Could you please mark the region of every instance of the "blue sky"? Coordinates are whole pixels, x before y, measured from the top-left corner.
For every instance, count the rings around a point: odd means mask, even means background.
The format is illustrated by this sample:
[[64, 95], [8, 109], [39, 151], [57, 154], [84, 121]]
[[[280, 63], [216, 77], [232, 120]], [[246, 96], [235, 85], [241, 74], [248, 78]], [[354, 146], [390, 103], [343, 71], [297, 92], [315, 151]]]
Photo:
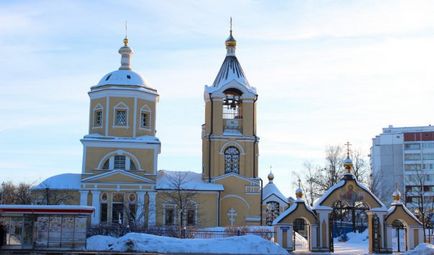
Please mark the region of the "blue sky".
[[[0, 172], [3, 180], [37, 182], [55, 174], [81, 171], [82, 147], [79, 140], [87, 133], [89, 100], [87, 94], [91, 86], [96, 84], [103, 75], [119, 67], [120, 56], [117, 52], [124, 36], [124, 22], [128, 19], [128, 33], [131, 47], [135, 50], [133, 69], [143, 75], [150, 85], [158, 90], [160, 97], [157, 113], [157, 134], [163, 144], [159, 160], [159, 169], [189, 170], [201, 171], [201, 151], [200, 128], [204, 118], [203, 87], [212, 83], [225, 56], [224, 41], [228, 34], [228, 20], [231, 15], [234, 20], [234, 35], [238, 42], [237, 54], [249, 81], [258, 91], [258, 134], [260, 138], [260, 176], [265, 179], [271, 164], [276, 177], [275, 181], [285, 194], [293, 195], [293, 171], [302, 172], [304, 160], [322, 163], [325, 147], [330, 144], [344, 144], [347, 140], [368, 155], [372, 138], [388, 125], [401, 126], [427, 125], [432, 123], [432, 110], [434, 106], [434, 1], [367, 1], [1, 1], [0, 6], [0, 47], [2, 55], [0, 59], [0, 105], [2, 121], [0, 128]], [[174, 133], [174, 125], [181, 133]]]

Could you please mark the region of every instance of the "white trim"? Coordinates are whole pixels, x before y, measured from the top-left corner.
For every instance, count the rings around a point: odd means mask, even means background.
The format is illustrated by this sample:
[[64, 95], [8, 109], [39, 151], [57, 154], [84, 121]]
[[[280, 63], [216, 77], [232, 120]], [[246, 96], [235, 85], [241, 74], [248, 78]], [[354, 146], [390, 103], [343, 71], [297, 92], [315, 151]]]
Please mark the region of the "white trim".
[[[103, 106], [99, 103], [93, 108], [92, 113], [92, 129], [98, 129], [103, 128], [104, 124], [104, 119], [103, 114], [104, 116], [104, 110]], [[95, 113], [97, 112], [95, 111], [101, 111], [101, 124], [99, 126], [95, 126], [96, 117]]]
[[[130, 177], [139, 181], [145, 182], [147, 184], [154, 184], [155, 182], [150, 179], [131, 173], [124, 170], [114, 170], [107, 172], [89, 177], [82, 179], [82, 182], [87, 182], [97, 180], [101, 178], [109, 177], [115, 175], [115, 174], [119, 174], [124, 175]], [[133, 185], [138, 185], [136, 184], [130, 184]], [[114, 184], [112, 183], [107, 183], [110, 184]], [[99, 183], [97, 184], [101, 184], [103, 183]]]
[[134, 102], [133, 119], [133, 137], [136, 137], [136, 133], [137, 121], [137, 97], [134, 97]]
[[[128, 158], [132, 160], [136, 166], [137, 170], [139, 171], [143, 170], [141, 167], [139, 160], [135, 156], [135, 155], [127, 151], [123, 150], [120, 149], [120, 150], [113, 151], [108, 153], [102, 158], [98, 164], [97, 169], [98, 170], [102, 170], [104, 164], [109, 158], [110, 162], [109, 170], [113, 170], [114, 165], [114, 163], [112, 167], [111, 162], [113, 157], [111, 156], [121, 155], [126, 156], [126, 160], [125, 158], [126, 162]], [[126, 163], [125, 170], [129, 170], [129, 168], [127, 166], [127, 161]]]
[[[125, 103], [121, 101], [113, 107], [113, 120], [112, 127], [115, 128], [124, 128], [128, 129], [129, 127], [129, 108]], [[116, 114], [118, 110], [122, 110], [126, 111], [126, 125], [124, 126], [120, 125], [116, 125]]]
[[110, 100], [108, 96], [106, 98], [106, 114], [105, 131], [105, 136], [108, 136], [109, 128], [109, 118]]
[[240, 154], [241, 155], [245, 155], [245, 152], [242, 146], [238, 143], [234, 141], [229, 141], [222, 145], [222, 146], [220, 150], [219, 154], [224, 155], [224, 152], [227, 148], [232, 146], [235, 147], [239, 150]]
[[114, 148], [123, 148], [144, 149], [155, 149], [159, 154], [160, 152], [160, 147], [161, 145], [159, 141], [155, 143], [149, 143], [141, 141], [130, 141], [126, 142], [126, 141], [121, 142], [114, 140], [111, 141], [107, 140], [98, 140], [100, 141], [82, 139], [81, 141], [85, 146], [89, 147], [93, 147]]
[[222, 201], [227, 198], [235, 198], [239, 199], [245, 203], [246, 204], [248, 209], [250, 209], [250, 205], [249, 204], [243, 197], [237, 195], [231, 194], [227, 194], [229, 195], [225, 195], [221, 200]]
[[[149, 131], [153, 130], [152, 129], [152, 112], [148, 105], [146, 104], [140, 108], [139, 121], [139, 129]], [[149, 120], [148, 127], [142, 127], [142, 112], [150, 114], [149, 115]]]
[[131, 98], [136, 97], [149, 101], [157, 101], [159, 96], [155, 91], [154, 93], [149, 90], [138, 89], [130, 88], [114, 89], [116, 88], [103, 88], [105, 89], [93, 90], [89, 92], [88, 93], [90, 98], [92, 99], [96, 99], [106, 97], [122, 97], [126, 98], [131, 97]]
[[83, 146], [83, 150], [82, 165], [82, 174], [84, 174], [86, 170], [86, 164], [87, 152], [87, 148], [84, 144]]

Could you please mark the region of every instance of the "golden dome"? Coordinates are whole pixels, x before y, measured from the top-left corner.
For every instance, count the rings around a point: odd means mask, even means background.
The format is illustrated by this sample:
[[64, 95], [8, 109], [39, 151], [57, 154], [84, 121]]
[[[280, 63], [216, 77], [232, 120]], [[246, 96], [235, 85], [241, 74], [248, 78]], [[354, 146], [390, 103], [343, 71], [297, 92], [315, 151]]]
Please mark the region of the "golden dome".
[[303, 197], [303, 192], [301, 188], [297, 188], [296, 193], [295, 192], [296, 196], [297, 199], [302, 199]]
[[230, 31], [230, 35], [225, 42], [226, 47], [235, 47], [236, 45], [236, 41], [232, 35], [232, 31]]
[[344, 162], [344, 167], [347, 171], [347, 173], [351, 173], [352, 167], [353, 169], [353, 164], [351, 159], [348, 157], [344, 160], [343, 164]]
[[401, 193], [397, 190], [395, 190], [392, 195], [394, 201], [400, 201], [400, 199]]
[[268, 175], [268, 179], [271, 183], [272, 182], [274, 178], [274, 174], [270, 171], [270, 173]]
[[128, 39], [126, 36], [123, 40], [124, 46], [128, 46]]

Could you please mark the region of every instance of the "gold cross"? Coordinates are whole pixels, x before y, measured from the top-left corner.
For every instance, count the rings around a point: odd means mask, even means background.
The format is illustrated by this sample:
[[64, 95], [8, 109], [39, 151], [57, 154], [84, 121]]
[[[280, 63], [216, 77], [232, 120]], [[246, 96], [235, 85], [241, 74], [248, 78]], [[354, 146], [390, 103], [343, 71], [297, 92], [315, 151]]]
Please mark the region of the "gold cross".
[[351, 145], [348, 140], [347, 143], [345, 145], [347, 148], [347, 157], [349, 157], [350, 151], [350, 147]]

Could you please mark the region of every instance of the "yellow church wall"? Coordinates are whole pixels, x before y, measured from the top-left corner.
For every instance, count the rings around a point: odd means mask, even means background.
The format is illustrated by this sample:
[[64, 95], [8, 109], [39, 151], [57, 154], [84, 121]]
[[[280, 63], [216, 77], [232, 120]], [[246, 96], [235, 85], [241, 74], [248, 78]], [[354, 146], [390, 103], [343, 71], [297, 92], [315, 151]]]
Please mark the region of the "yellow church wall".
[[[137, 119], [136, 124], [136, 136], [146, 136], [144, 135], [150, 136], [154, 136], [155, 134], [156, 120], [156, 103], [148, 100], [138, 99], [137, 100], [136, 119]], [[141, 122], [141, 109], [144, 105], [145, 106], [149, 107], [151, 115], [151, 129], [149, 130], [145, 129], [140, 126], [141, 125], [140, 120]]]
[[[250, 184], [249, 182], [240, 178], [233, 176], [229, 176], [229, 177], [218, 180], [215, 182], [224, 185], [225, 189], [221, 194], [221, 206], [222, 224], [226, 226], [230, 225], [227, 218], [225, 222], [222, 218], [226, 217], [227, 212], [230, 208], [234, 208], [237, 212], [237, 224], [241, 225], [245, 225], [246, 223], [244, 220], [246, 216], [260, 216], [261, 204], [260, 197], [260, 193], [246, 193], [245, 187]], [[238, 222], [238, 220], [242, 220], [242, 222]]]
[[345, 196], [345, 193], [350, 191], [350, 186], [352, 186], [354, 193], [358, 196], [363, 196], [363, 199], [357, 199], [359, 200], [363, 200], [370, 208], [374, 208], [381, 207], [381, 206], [369, 193], [362, 189], [358, 187], [354, 180], [348, 180], [344, 186], [337, 189], [332, 192], [326, 200], [321, 203], [321, 205], [329, 206], [332, 207], [334, 202], [342, 200], [342, 196]]
[[[86, 173], [101, 173], [101, 171], [97, 170], [98, 165], [103, 158], [108, 154], [115, 151], [121, 149], [130, 153], [134, 155], [138, 160], [142, 169], [144, 169], [146, 174], [153, 174], [154, 160], [154, 150], [150, 149], [133, 149], [111, 148], [91, 147], [87, 147], [86, 151], [87, 155], [85, 165], [86, 163]], [[141, 170], [137, 172], [143, 173]]]
[[[95, 99], [91, 100], [90, 104], [90, 108], [89, 113], [90, 111], [89, 118], [89, 134], [96, 133], [103, 135], [105, 134], [106, 113], [107, 109], [106, 104], [106, 99], [104, 98], [97, 98], [99, 99]], [[103, 108], [102, 111], [102, 121], [102, 126], [100, 127], [94, 127], [94, 110], [99, 103]]]
[[295, 219], [301, 218], [307, 220], [307, 223], [311, 224], [315, 224], [317, 221], [317, 219], [313, 216], [311, 212], [309, 212], [305, 206], [305, 205], [300, 203], [295, 211], [294, 211], [279, 222], [280, 223], [293, 224]]
[[249, 118], [245, 117], [244, 116], [253, 116], [253, 106], [254, 108], [253, 102], [251, 103], [244, 103], [243, 101], [243, 125], [242, 133], [245, 135], [249, 135], [249, 136], [253, 135], [253, 118]]
[[222, 116], [223, 112], [222, 105], [222, 100], [213, 99], [216, 101], [213, 101], [213, 134], [216, 135], [222, 135], [223, 131], [223, 121]]
[[[218, 225], [218, 217], [217, 213], [218, 207], [218, 192], [200, 191], [196, 191], [192, 193], [196, 193], [192, 199], [193, 201], [197, 203], [197, 224], [202, 227], [210, 227]], [[167, 195], [167, 191], [158, 191], [156, 198], [156, 206], [157, 204], [156, 213], [156, 221], [158, 226], [163, 226], [164, 222], [164, 204], [170, 204]]]
[[[110, 97], [109, 103], [110, 107], [109, 118], [109, 136], [128, 137], [132, 137], [133, 135], [133, 128], [134, 119], [133, 121], [134, 105], [134, 98], [124, 97]], [[125, 127], [114, 127], [114, 111], [115, 111], [114, 107], [121, 102], [128, 106], [128, 114], [127, 126]]]
[[407, 226], [412, 225], [419, 225], [419, 223], [413, 218], [406, 213], [402, 207], [403, 206], [397, 206], [393, 212], [393, 213], [389, 215], [386, 219], [386, 224], [387, 224], [391, 225], [395, 220], [399, 220], [404, 221]]

